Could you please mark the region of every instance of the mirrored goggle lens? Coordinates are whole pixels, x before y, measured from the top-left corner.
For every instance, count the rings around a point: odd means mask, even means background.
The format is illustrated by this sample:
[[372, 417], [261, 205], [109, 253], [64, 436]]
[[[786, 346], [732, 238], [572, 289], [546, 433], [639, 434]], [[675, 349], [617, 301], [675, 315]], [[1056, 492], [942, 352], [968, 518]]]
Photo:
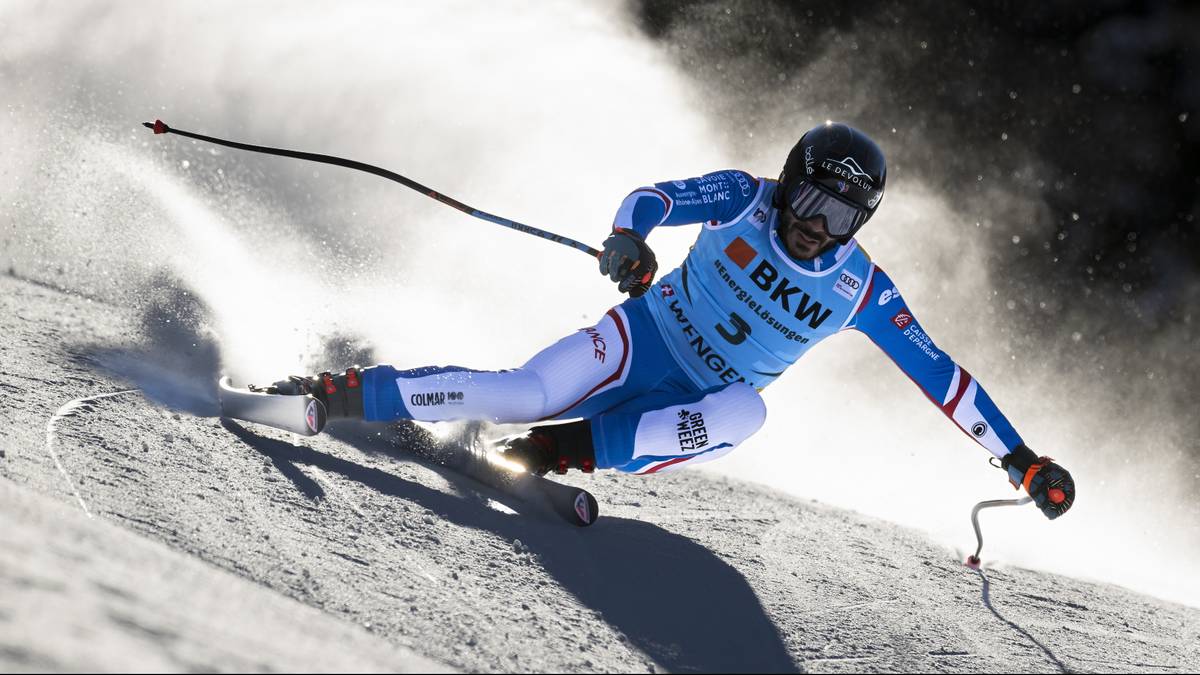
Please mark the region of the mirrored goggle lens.
[[806, 181], [800, 183], [793, 191], [789, 201], [793, 214], [800, 219], [808, 219], [822, 215], [825, 221], [827, 234], [833, 237], [847, 236], [855, 231], [865, 217], [865, 212], [842, 201], [822, 190], [815, 185]]

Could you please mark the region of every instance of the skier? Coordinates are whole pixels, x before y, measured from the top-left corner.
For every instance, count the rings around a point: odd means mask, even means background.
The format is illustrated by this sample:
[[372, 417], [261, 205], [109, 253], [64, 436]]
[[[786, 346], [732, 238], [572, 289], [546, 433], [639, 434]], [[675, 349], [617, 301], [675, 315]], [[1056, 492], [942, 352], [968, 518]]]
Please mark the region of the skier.
[[[457, 367], [428, 367], [401, 371], [386, 364], [277, 382], [269, 393], [313, 395], [325, 404], [329, 418], [437, 421], [468, 419], [505, 423], [571, 422], [533, 426], [525, 436], [511, 440], [501, 451], [536, 473], [607, 469], [650, 475], [712, 460], [731, 451], [762, 426], [767, 410], [759, 393], [821, 339], [852, 328], [864, 333], [884, 351], [960, 429], [994, 455], [1014, 486], [1024, 488], [1047, 517], [1054, 519], [1071, 508], [1076, 490], [1070, 473], [1031, 450], [972, 375], [937, 347], [923, 329], [890, 278], [853, 238], [879, 207], [886, 181], [885, 156], [861, 130], [829, 122], [805, 133], [792, 150], [777, 182], [733, 169], [639, 188], [623, 200], [599, 259], [599, 269], [630, 296], [596, 323], [559, 340], [513, 370], [480, 371]], [[645, 239], [655, 227], [699, 223], [703, 227], [685, 262], [655, 283], [656, 258]]]

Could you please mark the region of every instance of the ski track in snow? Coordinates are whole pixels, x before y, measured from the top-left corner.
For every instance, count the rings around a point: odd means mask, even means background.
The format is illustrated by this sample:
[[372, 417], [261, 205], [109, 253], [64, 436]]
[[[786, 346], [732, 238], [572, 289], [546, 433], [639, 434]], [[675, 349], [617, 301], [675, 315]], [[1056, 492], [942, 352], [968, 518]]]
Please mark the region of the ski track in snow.
[[1050, 649], [1027, 630], [1019, 625], [1001, 615], [992, 604], [990, 596], [990, 581], [981, 569], [971, 570], [976, 573], [982, 581], [982, 601], [986, 608], [998, 619], [1003, 622], [1013, 630], [1027, 639], [1043, 651], [1046, 656], [1058, 669], [1062, 673], [1071, 672]]
[[[344, 493], [324, 471], [312, 465], [309, 469], [326, 490], [334, 495], [357, 515], [370, 525], [373, 530], [379, 535], [381, 540], [387, 540], [387, 532], [369, 515], [356, 504], [352, 498]], [[418, 575], [426, 579], [431, 583], [438, 584], [438, 580], [425, 570], [406, 550], [401, 553], [411, 567], [415, 568]]]
[[57, 469], [64, 479], [79, 505], [89, 519], [94, 517], [54, 449], [55, 436], [58, 423], [67, 418], [72, 417], [84, 406], [94, 401], [138, 392], [137, 388], [118, 391], [74, 399], [63, 405], [51, 416], [46, 425], [45, 446]]

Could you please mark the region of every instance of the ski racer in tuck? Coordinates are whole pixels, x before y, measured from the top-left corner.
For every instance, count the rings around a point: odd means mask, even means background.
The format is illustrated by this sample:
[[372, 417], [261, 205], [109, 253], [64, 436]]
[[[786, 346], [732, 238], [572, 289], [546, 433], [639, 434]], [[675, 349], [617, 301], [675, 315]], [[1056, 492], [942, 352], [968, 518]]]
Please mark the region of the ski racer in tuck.
[[[994, 456], [1015, 487], [1023, 487], [1049, 519], [1069, 510], [1076, 494], [1073, 479], [1063, 467], [1031, 450], [973, 375], [933, 344], [887, 273], [870, 258], [853, 236], [878, 209], [887, 179], [884, 155], [863, 132], [842, 124], [824, 124], [805, 133], [791, 152], [777, 182], [732, 169], [638, 188], [622, 201], [598, 265], [630, 298], [609, 310], [596, 325], [578, 331], [541, 350], [520, 368], [485, 372], [458, 367], [427, 367], [404, 370], [384, 365], [276, 382], [271, 393], [313, 395], [325, 404], [330, 419], [449, 421], [462, 419], [534, 424], [527, 435], [509, 441], [502, 451], [534, 472], [606, 469], [649, 475], [712, 460], [733, 450], [763, 425], [767, 410], [759, 393], [819, 341], [848, 329], [863, 332], [965, 433]], [[652, 229], [700, 223], [701, 232], [683, 263], [654, 283], [657, 262], [646, 240]]]

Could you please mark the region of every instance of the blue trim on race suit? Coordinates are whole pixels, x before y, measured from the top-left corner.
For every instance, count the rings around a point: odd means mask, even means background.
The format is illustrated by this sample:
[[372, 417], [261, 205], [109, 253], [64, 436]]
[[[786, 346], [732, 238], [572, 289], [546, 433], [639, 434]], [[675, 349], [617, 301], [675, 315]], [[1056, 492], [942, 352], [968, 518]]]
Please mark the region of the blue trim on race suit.
[[[949, 391], [956, 372], [956, 364], [950, 356], [936, 346], [907, 306], [890, 277], [876, 265], [867, 297], [858, 312], [847, 326], [865, 334], [905, 373], [914, 381], [933, 403], [953, 418], [956, 392]], [[1023, 442], [1020, 436], [983, 388], [976, 382], [977, 389], [972, 402], [987, 426], [976, 428], [984, 433], [972, 435], [979, 443], [989, 427], [1009, 452]], [[959, 388], [966, 389], [963, 380], [965, 370], [957, 366], [959, 373]]]
[[713, 221], [724, 223], [732, 220], [754, 201], [760, 181], [742, 170], [723, 170], [684, 180], [655, 183], [652, 188], [640, 188], [629, 195], [626, 200], [635, 200], [632, 208], [628, 209], [628, 220], [618, 219], [615, 226], [633, 230], [645, 237], [657, 226], [676, 226]]
[[396, 382], [397, 378], [414, 378], [450, 372], [482, 372], [458, 366], [430, 366], [400, 371], [389, 365], [379, 365], [361, 370], [360, 377], [364, 399], [364, 421], [392, 421], [402, 419], [412, 419], [412, 415], [404, 405]]
[[[630, 342], [634, 346], [628, 375], [622, 385], [594, 395], [554, 416], [556, 420], [591, 418], [597, 468], [613, 468], [624, 471], [637, 470], [625, 467], [633, 453], [633, 435], [641, 412], [678, 403], [693, 403], [710, 392], [700, 392], [673, 358], [664, 343], [644, 298], [627, 299], [620, 306], [627, 320]], [[402, 401], [396, 382], [397, 378], [414, 378], [450, 372], [483, 372], [456, 366], [419, 368], [402, 371], [388, 365], [379, 365], [360, 371], [364, 398], [364, 418], [368, 421], [388, 421], [413, 418]], [[727, 447], [722, 445], [705, 449], [695, 455]], [[671, 455], [672, 459], [689, 455]], [[639, 460], [638, 469], [646, 463]]]
[[[691, 404], [738, 381], [762, 389], [820, 340], [849, 328], [863, 332], [909, 376], [935, 404], [980, 444], [1001, 457], [1023, 441], [981, 386], [932, 342], [898, 294], [891, 280], [853, 241], [806, 262], [788, 258], [774, 230], [779, 213], [770, 205], [775, 183], [732, 169], [682, 181], [664, 182], [634, 191], [622, 205], [614, 224], [647, 235], [656, 227], [706, 223], [683, 266], [665, 275], [645, 296], [621, 303], [633, 351], [623, 384], [601, 392], [556, 415], [554, 419], [590, 418], [598, 468], [638, 471], [655, 462], [691, 457], [729, 447], [723, 444], [689, 455], [632, 458], [637, 426], [644, 413], [676, 404]], [[366, 420], [410, 419], [395, 380], [448, 372], [480, 372], [453, 366], [398, 371], [388, 365], [362, 370]]]
[[[684, 266], [663, 276], [647, 295], [661, 331], [677, 361], [687, 363], [698, 389], [721, 383], [692, 357], [721, 351], [721, 380], [734, 371], [739, 378], [762, 389], [813, 345], [842, 328], [854, 328], [869, 336], [962, 430], [998, 457], [1005, 455], [1023, 440], [979, 383], [936, 346], [904, 305], [892, 282], [853, 241], [806, 262], [787, 257], [775, 231], [779, 212], [770, 205], [775, 183], [729, 169], [682, 181], [664, 181], [632, 192], [619, 211], [615, 226], [631, 228], [646, 236], [656, 227], [706, 223]], [[835, 313], [820, 331], [791, 323], [786, 331], [776, 318], [789, 320], [776, 298], [811, 297]], [[743, 323], [724, 323], [725, 334], [733, 334], [739, 325], [748, 327], [746, 340], [732, 347], [709, 327], [725, 319], [734, 311]], [[870, 284], [844, 303], [839, 303], [831, 288], [849, 298], [839, 280], [851, 285]], [[772, 329], [801, 340], [802, 348], [781, 344], [769, 333]], [[765, 276], [743, 273], [757, 270], [761, 260], [771, 263], [772, 287]], [[745, 349], [757, 339], [764, 348], [754, 353]], [[895, 321], [901, 308], [908, 316], [900, 327]], [[724, 291], [725, 284], [735, 290], [733, 297]], [[741, 272], [732, 262], [747, 264]], [[887, 292], [889, 303], [879, 303]], [[734, 252], [741, 260], [728, 260]]]
[[636, 231], [644, 237], [654, 227], [662, 223], [667, 212], [668, 204], [661, 199], [637, 199], [636, 203], [631, 216], [631, 223], [637, 224], [630, 228]]
[[632, 355], [627, 377], [621, 386], [599, 393], [556, 415], [553, 419], [565, 419], [592, 418], [604, 412], [617, 409], [628, 403], [634, 403], [649, 392], [671, 392], [687, 395], [697, 390], [669, 352], [654, 322], [644, 297], [627, 299], [620, 306], [627, 320]]
[[695, 391], [689, 381], [688, 386], [693, 391], [654, 391], [599, 415], [591, 421], [597, 468], [615, 468], [624, 472], [636, 472], [655, 462], [674, 459], [691, 458], [728, 447], [729, 443], [722, 443], [691, 454], [674, 454], [663, 456], [642, 456], [633, 461], [634, 441], [638, 425], [643, 413], [676, 405], [692, 405], [710, 394], [722, 390], [731, 385], [717, 387], [704, 391]]
[[[612, 468], [627, 472], [639, 470], [656, 459], [639, 458], [635, 466], [630, 464], [634, 447], [634, 436], [641, 413], [675, 404], [691, 404], [721, 387], [701, 392], [671, 355], [657, 327], [644, 297], [627, 300], [620, 305], [627, 320], [632, 352], [629, 374], [622, 386], [600, 393], [561, 413], [555, 419], [591, 418], [597, 469]], [[696, 456], [725, 446], [709, 447], [692, 455], [671, 455], [668, 459]]]

